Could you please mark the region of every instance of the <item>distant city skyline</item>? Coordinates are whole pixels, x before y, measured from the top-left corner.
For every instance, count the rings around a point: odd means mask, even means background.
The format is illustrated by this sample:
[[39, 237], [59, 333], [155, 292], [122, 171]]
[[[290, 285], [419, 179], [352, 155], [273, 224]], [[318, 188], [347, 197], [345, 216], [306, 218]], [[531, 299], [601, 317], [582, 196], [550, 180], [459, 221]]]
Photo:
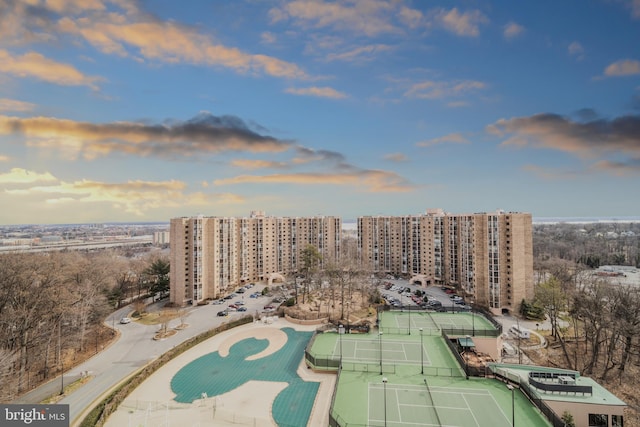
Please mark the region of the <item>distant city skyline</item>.
[[0, 225], [162, 222], [180, 216], [247, 216], [252, 209], [278, 216], [334, 215], [353, 220], [366, 215], [415, 215], [437, 207], [453, 213], [504, 211], [530, 212], [535, 217], [633, 217], [640, 212], [637, 190], [640, 178], [640, 0], [567, 1], [554, 3], [494, 1], [475, 2], [352, 0], [192, 1], [186, 6], [169, 1], [39, 0], [28, 2], [0, 0], [0, 202]]

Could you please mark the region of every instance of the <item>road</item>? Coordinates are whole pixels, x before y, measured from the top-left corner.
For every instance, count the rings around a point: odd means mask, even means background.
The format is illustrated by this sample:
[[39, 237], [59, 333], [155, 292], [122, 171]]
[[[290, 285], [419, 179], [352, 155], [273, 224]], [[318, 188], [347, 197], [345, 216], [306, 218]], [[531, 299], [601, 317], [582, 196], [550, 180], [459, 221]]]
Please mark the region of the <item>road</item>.
[[[59, 404], [69, 404], [71, 425], [75, 425], [79, 421], [78, 417], [97, 400], [122, 380], [175, 346], [232, 319], [262, 311], [263, 306], [270, 302], [270, 297], [249, 298], [251, 292], [260, 292], [265, 285], [257, 285], [246, 293], [238, 296], [222, 305], [209, 304], [204, 306], [190, 307], [184, 321], [190, 326], [179, 331], [174, 335], [163, 340], [152, 340], [160, 325], [145, 325], [134, 322], [127, 324], [120, 324], [118, 320], [129, 314], [132, 309], [128, 306], [115, 312], [106, 320], [107, 324], [117, 329], [120, 333], [119, 339], [106, 349], [87, 361], [65, 373], [63, 380], [59, 377], [16, 399], [13, 403], [38, 403], [48, 397], [60, 392], [62, 381], [67, 384], [80, 377], [86, 371], [92, 379], [60, 400]], [[225, 317], [217, 317], [217, 312], [222, 310], [235, 301], [244, 301], [247, 308], [246, 312], [234, 312]], [[175, 319], [168, 324], [170, 329], [180, 324], [180, 319]], [[150, 309], [157, 309], [164, 301], [153, 305]]]

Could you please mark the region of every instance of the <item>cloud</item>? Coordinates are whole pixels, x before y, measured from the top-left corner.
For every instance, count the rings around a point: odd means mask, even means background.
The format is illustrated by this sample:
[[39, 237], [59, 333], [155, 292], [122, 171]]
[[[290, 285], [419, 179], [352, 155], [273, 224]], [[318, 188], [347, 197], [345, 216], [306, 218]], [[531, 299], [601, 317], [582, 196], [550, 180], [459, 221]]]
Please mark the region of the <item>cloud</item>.
[[484, 82], [469, 80], [445, 81], [438, 81], [428, 80], [412, 84], [410, 88], [404, 92], [404, 96], [408, 98], [427, 99], [435, 99], [456, 96], [460, 96], [466, 93], [482, 89], [486, 86]]
[[14, 187], [18, 184], [39, 184], [26, 187], [22, 185], [17, 188], [5, 188], [4, 194], [14, 197], [31, 197], [41, 198], [43, 202], [50, 205], [61, 204], [73, 205], [76, 209], [80, 210], [79, 204], [107, 204], [115, 209], [139, 216], [142, 216], [151, 209], [182, 208], [189, 206], [210, 206], [214, 203], [239, 203], [243, 201], [242, 197], [229, 193], [214, 193], [208, 194], [199, 192], [187, 193], [185, 183], [177, 180], [157, 181], [132, 180], [122, 183], [110, 183], [88, 180], [80, 180], [69, 182], [59, 180], [48, 173], [40, 174], [20, 169], [15, 169], [8, 174], [0, 174], [0, 184]]
[[231, 178], [214, 180], [214, 184], [219, 186], [223, 185], [240, 184], [287, 184], [308, 185], [312, 184], [319, 185], [337, 185], [341, 186], [348, 185], [363, 188], [368, 192], [376, 193], [381, 192], [405, 192], [412, 191], [414, 187], [406, 182], [403, 178], [393, 172], [377, 170], [357, 170], [357, 171], [338, 173], [303, 173], [260, 175], [242, 175]]
[[375, 54], [382, 52], [391, 50], [390, 46], [383, 44], [376, 44], [374, 45], [369, 45], [358, 47], [342, 53], [331, 53], [326, 56], [327, 61], [361, 62], [370, 61], [375, 59]]
[[442, 27], [446, 30], [460, 36], [475, 37], [479, 36], [480, 32], [480, 25], [485, 24], [489, 22], [488, 18], [481, 12], [477, 10], [466, 11], [461, 14], [456, 7], [450, 10], [438, 9], [432, 12], [432, 17], [436, 24]]
[[503, 34], [505, 38], [505, 39], [510, 40], [520, 35], [525, 31], [524, 27], [514, 22], [510, 22], [504, 26], [504, 29]]
[[569, 55], [575, 57], [580, 60], [584, 58], [584, 48], [579, 42], [575, 41], [568, 45], [568, 51]]
[[400, 20], [406, 25], [410, 28], [417, 28], [422, 22], [424, 17], [422, 12], [416, 9], [412, 9], [402, 5], [398, 14]]
[[257, 169], [264, 169], [271, 168], [280, 169], [290, 167], [286, 162], [281, 162], [262, 160], [241, 159], [231, 160], [231, 165], [239, 168], [252, 170]]
[[21, 56], [14, 56], [6, 50], [0, 49], [0, 72], [23, 78], [28, 77], [60, 85], [73, 86], [87, 86], [95, 90], [98, 90], [97, 82], [102, 81], [102, 77], [89, 76], [85, 75], [74, 67], [70, 65], [54, 61], [36, 52], [29, 52]]
[[400, 163], [408, 161], [408, 157], [403, 153], [389, 153], [384, 156], [384, 159], [387, 160], [394, 162]]
[[636, 60], [628, 59], [624, 59], [615, 62], [607, 66], [604, 71], [605, 76], [615, 77], [635, 75], [640, 73], [640, 61]]
[[375, 36], [380, 34], [397, 32], [398, 30], [389, 20], [388, 14], [395, 8], [392, 2], [376, 0], [355, 0], [347, 3], [327, 2], [320, 0], [295, 0], [287, 3], [282, 8], [273, 8], [268, 12], [272, 23], [278, 23], [289, 19], [293, 20], [294, 24], [306, 28], [310, 27], [317, 28], [331, 28], [335, 30], [345, 30], [370, 36]]
[[622, 0], [625, 1], [628, 5], [629, 9], [631, 10], [632, 16], [635, 19], [640, 19], [640, 0]]
[[[322, 172], [307, 171], [284, 174], [258, 175], [242, 175], [230, 178], [214, 180], [215, 185], [268, 183], [291, 184], [348, 185], [362, 188], [370, 192], [405, 192], [412, 191], [415, 187], [395, 172], [380, 170], [363, 169], [348, 163], [342, 154], [334, 151], [324, 150], [317, 150], [302, 146], [295, 146], [296, 154], [289, 165], [282, 163], [275, 164], [281, 168], [291, 168], [302, 165], [314, 166]], [[264, 164], [259, 162], [249, 162], [245, 164], [251, 166], [273, 165], [268, 163]]]
[[34, 104], [22, 101], [5, 98], [0, 98], [0, 112], [10, 111], [15, 112], [24, 112], [33, 110], [37, 106]]
[[79, 154], [88, 159], [104, 156], [114, 152], [142, 156], [154, 156], [166, 158], [190, 157], [202, 154], [214, 154], [225, 151], [280, 152], [288, 149], [291, 143], [258, 133], [252, 129], [241, 119], [234, 116], [215, 116], [208, 113], [202, 113], [187, 121], [173, 121], [162, 124], [146, 124], [135, 122], [92, 123], [44, 117], [20, 118], [0, 115], [0, 135], [23, 135], [28, 138], [29, 145], [57, 150], [72, 158]]
[[293, 164], [302, 164], [314, 162], [323, 162], [332, 163], [337, 165], [344, 164], [346, 160], [342, 154], [334, 151], [326, 150], [316, 150], [308, 147], [300, 146], [296, 146], [296, 155], [293, 159]]
[[617, 176], [624, 177], [632, 175], [636, 175], [640, 174], [640, 157], [626, 161], [618, 161], [604, 160], [596, 162], [592, 167], [592, 170], [599, 171], [603, 171]]
[[347, 95], [332, 88], [328, 87], [314, 87], [300, 88], [287, 88], [284, 92], [296, 95], [300, 95], [322, 97], [327, 98], [338, 99], [342, 99], [347, 97]]
[[566, 152], [584, 158], [600, 157], [606, 154], [629, 155], [635, 158], [640, 157], [640, 115], [623, 116], [609, 120], [605, 119], [599, 119], [590, 121], [578, 122], [556, 114], [543, 113], [527, 117], [520, 117], [508, 119], [502, 119], [487, 127], [487, 132], [500, 136], [509, 136], [501, 145], [506, 146], [524, 147], [529, 146]]
[[440, 144], [452, 143], [455, 144], [468, 144], [471, 142], [460, 133], [453, 133], [444, 136], [423, 141], [414, 144], [419, 147], [428, 147]]
[[266, 31], [262, 33], [261, 32], [260, 39], [261, 37], [261, 42], [267, 44], [274, 44], [277, 40], [277, 38], [275, 34], [271, 32]]
[[185, 63], [226, 67], [242, 73], [266, 74], [275, 77], [299, 79], [307, 78], [306, 73], [295, 64], [265, 55], [245, 53], [239, 49], [225, 46], [214, 42], [208, 37], [191, 28], [171, 22], [154, 21], [138, 16], [136, 21], [130, 22], [120, 15], [114, 14], [101, 14], [95, 19], [63, 17], [59, 22], [60, 31], [82, 37], [89, 43], [106, 54], [116, 54], [122, 56], [131, 56], [128, 47], [144, 58], [171, 63]]
[[57, 182], [56, 178], [48, 172], [43, 173], [39, 173], [19, 168], [13, 168], [7, 173], [0, 173], [0, 184], [31, 184], [36, 183]]

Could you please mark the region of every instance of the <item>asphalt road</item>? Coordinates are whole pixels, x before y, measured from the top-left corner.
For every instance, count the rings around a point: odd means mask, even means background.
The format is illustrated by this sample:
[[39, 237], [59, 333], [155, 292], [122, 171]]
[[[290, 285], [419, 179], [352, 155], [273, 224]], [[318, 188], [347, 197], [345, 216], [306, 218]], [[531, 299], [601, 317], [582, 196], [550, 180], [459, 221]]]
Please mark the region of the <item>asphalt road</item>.
[[[231, 319], [262, 311], [263, 306], [272, 300], [266, 297], [250, 298], [249, 293], [262, 291], [263, 285], [257, 285], [244, 294], [227, 301], [222, 305], [211, 304], [195, 307], [189, 307], [184, 321], [190, 326], [163, 340], [153, 340], [153, 337], [159, 329], [160, 325], [144, 325], [134, 322], [120, 325], [119, 320], [131, 312], [131, 307], [125, 307], [115, 312], [105, 322], [120, 331], [120, 337], [110, 346], [82, 364], [64, 373], [64, 385], [68, 384], [81, 377], [83, 372], [87, 372], [92, 379], [60, 400], [59, 404], [69, 404], [71, 425], [79, 421], [78, 417], [99, 398], [122, 380], [175, 346], [188, 339], [213, 328]], [[59, 375], [57, 378], [16, 399], [13, 403], [38, 403], [48, 397], [60, 393], [62, 382]], [[247, 312], [232, 312], [228, 317], [217, 317], [217, 312], [222, 310], [235, 301], [244, 301], [247, 308]], [[179, 318], [169, 322], [169, 329], [181, 324]], [[154, 304], [153, 310], [167, 301]]]

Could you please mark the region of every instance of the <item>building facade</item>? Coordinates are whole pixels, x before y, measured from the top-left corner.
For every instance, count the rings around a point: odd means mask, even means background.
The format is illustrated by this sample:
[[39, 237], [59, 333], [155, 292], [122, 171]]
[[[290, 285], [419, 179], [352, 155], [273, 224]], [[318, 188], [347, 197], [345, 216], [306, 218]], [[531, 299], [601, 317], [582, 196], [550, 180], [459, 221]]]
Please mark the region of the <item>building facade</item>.
[[259, 211], [253, 211], [249, 217], [187, 217], [170, 219], [170, 269], [171, 302], [182, 306], [187, 301], [197, 302], [209, 298], [217, 298], [244, 284], [294, 273], [302, 267], [302, 251], [310, 245], [316, 248], [322, 256], [322, 262], [327, 263], [340, 257], [341, 227], [341, 218], [324, 216], [308, 217], [270, 217]]
[[450, 214], [436, 208], [419, 215], [401, 216], [368, 216], [358, 218], [358, 247], [360, 260], [363, 265], [375, 272], [409, 276], [421, 280], [424, 285], [448, 285], [458, 287], [477, 304], [485, 306], [495, 312], [518, 310], [522, 299], [532, 300], [533, 296], [533, 265], [532, 214], [497, 211], [492, 213]]

